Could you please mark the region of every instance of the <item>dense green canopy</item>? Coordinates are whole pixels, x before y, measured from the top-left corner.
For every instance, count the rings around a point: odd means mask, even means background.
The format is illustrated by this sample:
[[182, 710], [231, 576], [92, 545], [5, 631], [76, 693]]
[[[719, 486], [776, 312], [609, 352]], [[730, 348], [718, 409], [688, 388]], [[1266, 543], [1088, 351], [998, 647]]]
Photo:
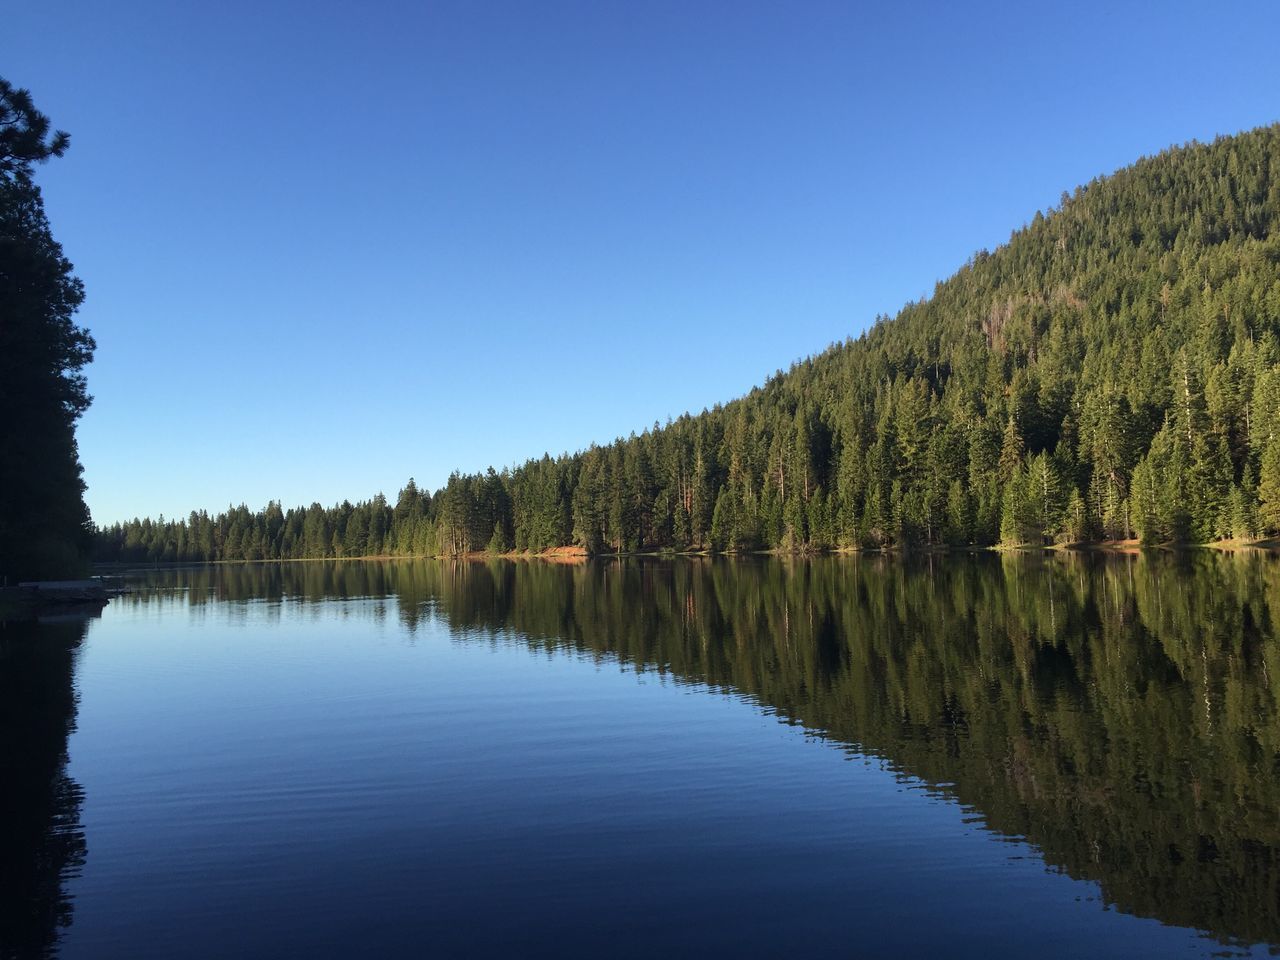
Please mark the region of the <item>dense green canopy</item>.
[[737, 401], [581, 453], [538, 459], [504, 472], [454, 477], [432, 497], [410, 485], [393, 506], [380, 498], [354, 505], [197, 514], [182, 522], [136, 521], [101, 531], [102, 558], [193, 559], [443, 553], [580, 545], [592, 551], [778, 548], [789, 549], [922, 544], [1042, 543], [1136, 536], [1150, 542], [1243, 538], [1280, 533], [1280, 175], [1280, 125], [1164, 152], [1063, 196], [1058, 209], [1036, 217], [994, 253], [980, 252], [926, 301], [911, 304], [862, 335], [795, 365]]

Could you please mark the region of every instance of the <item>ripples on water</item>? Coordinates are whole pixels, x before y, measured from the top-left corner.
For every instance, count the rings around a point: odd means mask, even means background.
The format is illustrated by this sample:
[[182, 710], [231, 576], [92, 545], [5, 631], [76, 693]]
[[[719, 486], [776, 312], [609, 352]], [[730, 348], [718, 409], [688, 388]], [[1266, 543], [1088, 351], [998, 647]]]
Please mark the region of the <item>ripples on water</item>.
[[1280, 661], [1272, 611], [1280, 600], [1280, 563], [1266, 554], [1192, 555], [604, 562], [573, 566], [532, 563], [365, 562], [252, 565], [148, 572], [98, 619], [0, 625], [0, 956], [95, 957], [814, 954], [850, 956], [1175, 956], [1263, 954], [1280, 941], [1280, 723], [1276, 701]]

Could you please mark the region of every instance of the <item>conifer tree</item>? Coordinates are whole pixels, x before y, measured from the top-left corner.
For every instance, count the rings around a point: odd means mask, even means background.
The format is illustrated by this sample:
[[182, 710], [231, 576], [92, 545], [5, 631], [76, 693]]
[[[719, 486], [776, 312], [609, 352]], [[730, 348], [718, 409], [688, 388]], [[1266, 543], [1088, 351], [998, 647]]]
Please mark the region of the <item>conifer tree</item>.
[[70, 140], [64, 132], [50, 132], [50, 120], [34, 108], [30, 94], [0, 78], [0, 577], [17, 579], [71, 575], [82, 569], [93, 539], [75, 437], [75, 423], [91, 402], [81, 370], [91, 359], [96, 345], [85, 329], [75, 325], [72, 318], [83, 300], [82, 286], [52, 235], [40, 192], [33, 179], [33, 165], [63, 154]]
[[1270, 537], [1280, 533], [1280, 434], [1276, 434], [1266, 445], [1262, 454], [1258, 491], [1259, 506], [1258, 515], [1261, 531]]

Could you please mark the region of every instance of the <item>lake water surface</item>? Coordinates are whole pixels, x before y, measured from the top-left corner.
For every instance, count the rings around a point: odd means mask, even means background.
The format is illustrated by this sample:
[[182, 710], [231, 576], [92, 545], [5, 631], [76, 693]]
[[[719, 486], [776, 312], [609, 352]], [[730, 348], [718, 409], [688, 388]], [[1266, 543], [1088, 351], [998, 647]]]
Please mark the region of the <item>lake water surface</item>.
[[97, 618], [0, 624], [0, 956], [148, 957], [556, 956], [1165, 957], [1268, 954], [1280, 937], [1280, 561], [1267, 555], [1192, 555], [628, 561], [571, 565], [426, 561], [262, 564], [145, 572]]

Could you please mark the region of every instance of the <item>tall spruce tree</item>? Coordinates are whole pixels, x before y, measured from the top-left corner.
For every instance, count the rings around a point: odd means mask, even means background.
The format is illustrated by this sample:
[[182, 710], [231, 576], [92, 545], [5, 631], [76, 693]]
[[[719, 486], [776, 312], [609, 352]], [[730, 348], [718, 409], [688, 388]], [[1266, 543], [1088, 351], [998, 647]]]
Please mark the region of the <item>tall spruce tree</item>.
[[90, 402], [82, 369], [91, 360], [95, 344], [85, 329], [74, 324], [73, 316], [83, 299], [83, 288], [49, 229], [40, 191], [32, 176], [35, 165], [63, 154], [70, 142], [67, 133], [50, 131], [50, 119], [35, 109], [29, 92], [0, 79], [0, 576], [9, 580], [74, 575], [82, 570], [93, 540], [74, 432], [76, 422]]

